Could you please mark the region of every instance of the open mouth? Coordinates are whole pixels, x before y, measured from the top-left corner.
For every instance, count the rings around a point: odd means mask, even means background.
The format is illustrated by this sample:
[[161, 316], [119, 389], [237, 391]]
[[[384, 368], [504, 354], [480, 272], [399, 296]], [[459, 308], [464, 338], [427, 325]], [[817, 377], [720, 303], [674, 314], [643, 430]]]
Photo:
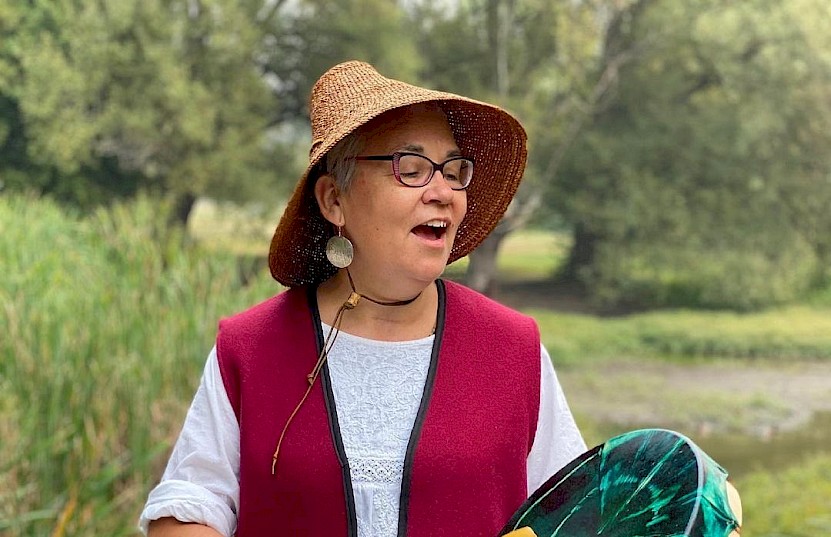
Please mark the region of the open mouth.
[[428, 240], [437, 240], [443, 238], [447, 231], [447, 222], [435, 220], [415, 227], [412, 231], [413, 233], [421, 238]]

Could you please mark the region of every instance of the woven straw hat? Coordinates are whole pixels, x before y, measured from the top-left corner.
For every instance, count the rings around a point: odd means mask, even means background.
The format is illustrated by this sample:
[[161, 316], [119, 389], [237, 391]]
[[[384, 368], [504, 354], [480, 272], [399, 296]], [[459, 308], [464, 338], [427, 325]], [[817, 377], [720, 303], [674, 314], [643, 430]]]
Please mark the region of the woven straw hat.
[[467, 212], [458, 230], [448, 264], [470, 253], [495, 227], [506, 210], [517, 189], [523, 174], [527, 155], [525, 130], [514, 117], [498, 107], [450, 93], [429, 90], [384, 77], [367, 63], [351, 61], [335, 66], [321, 76], [312, 89], [310, 103], [312, 142], [309, 165], [298, 183], [272, 238], [269, 256], [269, 266], [273, 277], [282, 284], [290, 287], [321, 282], [332, 276], [337, 270], [325, 257], [325, 244], [332, 235], [332, 226], [320, 213], [313, 191], [314, 184], [320, 173], [317, 167], [327, 152], [349, 134], [379, 115], [394, 109], [418, 103], [436, 102], [446, 116], [455, 140], [462, 153], [473, 157], [475, 162], [473, 179], [467, 190]]

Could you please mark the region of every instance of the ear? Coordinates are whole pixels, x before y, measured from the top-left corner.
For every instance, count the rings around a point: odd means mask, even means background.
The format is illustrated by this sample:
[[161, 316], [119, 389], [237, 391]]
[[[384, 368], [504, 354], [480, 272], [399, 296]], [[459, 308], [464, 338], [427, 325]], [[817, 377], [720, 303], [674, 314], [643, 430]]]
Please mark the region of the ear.
[[316, 182], [314, 188], [315, 197], [321, 213], [325, 219], [334, 225], [339, 227], [344, 225], [344, 219], [342, 207], [340, 203], [340, 192], [333, 177], [329, 174], [324, 174], [319, 177]]

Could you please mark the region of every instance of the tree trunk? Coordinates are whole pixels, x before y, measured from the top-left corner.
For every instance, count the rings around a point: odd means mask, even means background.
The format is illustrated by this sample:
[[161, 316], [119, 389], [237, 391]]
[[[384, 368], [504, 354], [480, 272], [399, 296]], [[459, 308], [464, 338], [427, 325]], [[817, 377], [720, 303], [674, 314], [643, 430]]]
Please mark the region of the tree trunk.
[[580, 274], [583, 268], [590, 266], [594, 263], [596, 248], [597, 236], [592, 232], [582, 223], [578, 223], [574, 229], [573, 235], [574, 241], [566, 263], [559, 275], [560, 278], [567, 281], [580, 281]]
[[[496, 228], [476, 249], [469, 254], [469, 263], [465, 277], [465, 283], [473, 289], [487, 295], [493, 295], [496, 286], [497, 264], [498, 253], [503, 241], [510, 233], [521, 225], [518, 221], [524, 221], [528, 212], [522, 205], [529, 204], [535, 208], [539, 201], [533, 198], [523, 201], [515, 198]], [[488, 5], [488, 15], [489, 43], [494, 61], [494, 88], [502, 100], [506, 100], [510, 89], [509, 66], [509, 49], [510, 31], [513, 24], [514, 0], [489, 0]]]
[[177, 195], [175, 199], [168, 218], [168, 226], [172, 227], [177, 226], [182, 227], [186, 227], [190, 215], [197, 200], [197, 196], [192, 192], [185, 192]]
[[496, 290], [497, 263], [498, 253], [503, 241], [509, 234], [507, 227], [500, 225], [474, 250], [468, 255], [469, 263], [464, 281], [468, 287], [492, 297]]

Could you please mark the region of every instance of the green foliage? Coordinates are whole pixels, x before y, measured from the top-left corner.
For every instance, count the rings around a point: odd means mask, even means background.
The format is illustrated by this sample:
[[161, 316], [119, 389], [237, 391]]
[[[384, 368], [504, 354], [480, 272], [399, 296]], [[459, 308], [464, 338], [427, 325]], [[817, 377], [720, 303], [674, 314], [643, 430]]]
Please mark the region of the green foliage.
[[732, 240], [717, 230], [711, 241], [703, 241], [706, 245], [683, 239], [666, 245], [661, 238], [650, 240], [649, 231], [640, 226], [632, 234], [643, 237], [622, 239], [613, 228], [605, 240], [596, 247], [595, 265], [584, 268], [581, 274], [593, 289], [595, 300], [602, 304], [622, 304], [638, 308], [660, 306], [703, 308], [721, 308], [748, 311], [802, 299], [815, 286], [821, 265], [811, 247], [797, 236], [790, 242], [783, 235], [778, 242], [770, 236], [776, 231], [766, 235], [758, 234], [754, 245], [748, 237]]
[[[323, 72], [338, 63], [349, 60], [362, 60], [373, 64], [382, 74], [403, 80], [415, 82], [423, 61], [415, 48], [415, 36], [405, 12], [396, 3], [385, 0], [301, 0], [283, 9], [273, 23], [263, 47], [261, 62], [266, 77], [275, 81], [275, 91], [279, 98], [280, 119], [289, 123], [302, 123], [302, 128], [307, 130], [307, 105], [312, 85]], [[308, 144], [302, 150], [308, 152]]]
[[825, 98], [831, 73], [827, 32], [819, 32], [816, 21], [831, 21], [827, 3], [807, 0], [794, 4], [759, 0], [739, 3], [703, 0], [685, 3], [645, 2], [619, 31], [617, 48], [632, 55], [617, 72], [616, 97], [599, 110], [593, 123], [568, 156], [561, 177], [550, 186], [549, 199], [573, 224], [581, 226], [593, 254], [577, 273], [603, 302], [750, 309], [791, 300], [827, 281], [831, 193], [831, 159], [827, 158], [831, 113]]
[[517, 113], [529, 133], [529, 164], [517, 206], [548, 190], [536, 220], [575, 231], [574, 251], [565, 272], [587, 284], [598, 302], [609, 305], [728, 308], [746, 310], [792, 301], [831, 283], [831, 163], [831, 105], [827, 99], [831, 69], [831, 11], [824, 0], [670, 1], [642, 0], [575, 2], [539, 0], [466, 0], [457, 2], [364, 0], [233, 1], [132, 0], [59, 0], [52, 2], [7, 2], [0, 5], [0, 189], [36, 191], [86, 207], [144, 190], [238, 200], [269, 199], [286, 193], [304, 168], [307, 148], [306, 104], [311, 83], [329, 66], [352, 57], [372, 62], [387, 75], [496, 102]]
[[235, 259], [224, 254], [184, 247], [181, 236], [164, 228], [165, 204], [143, 197], [133, 205], [119, 205], [81, 220], [48, 201], [0, 196], [0, 253], [6, 274], [0, 285], [0, 326], [4, 326], [0, 346], [0, 534], [10, 537], [48, 535], [57, 529], [62, 512], [69, 518], [65, 528], [54, 535], [132, 535], [137, 513], [153, 480], [158, 478], [160, 460], [179, 428], [213, 339], [217, 320], [263, 299], [279, 289], [266, 277], [249, 287], [239, 286]]
[[636, 317], [640, 330], [640, 339], [644, 346], [658, 352], [679, 356], [727, 356], [747, 358], [765, 358], [781, 360], [796, 359], [831, 359], [831, 316], [827, 309], [793, 307], [750, 314], [688, 312], [681, 311], [644, 314]]
[[535, 309], [528, 311], [539, 323], [543, 341], [557, 364], [564, 365], [640, 356], [692, 358], [722, 357], [787, 360], [831, 360], [831, 316], [827, 308], [792, 307], [763, 312], [742, 314], [725, 312], [663, 311], [608, 318]]
[[745, 522], [742, 532], [742, 537], [805, 537], [831, 534], [831, 508], [828, 500], [831, 496], [831, 455], [817, 455], [781, 473], [776, 474], [764, 471], [760, 471], [740, 479], [736, 484], [741, 494]]
[[276, 181], [268, 165], [269, 152], [265, 137], [269, 107], [268, 92], [252, 61], [261, 41], [261, 32], [245, 5], [221, 0], [188, 4], [169, 0], [86, 2], [61, 1], [0, 10], [0, 100], [7, 145], [0, 144], [0, 152], [17, 155], [15, 159], [1, 162], [0, 173], [8, 189], [34, 188], [83, 205], [99, 203], [117, 195], [133, 195], [139, 187], [177, 193], [208, 193], [236, 198], [264, 193]]
[[540, 309], [531, 309], [526, 312], [535, 318], [539, 326], [542, 340], [557, 367], [568, 367], [592, 361], [599, 361], [632, 355], [638, 352], [640, 340], [637, 327], [624, 319], [604, 319], [587, 315], [556, 312]]
[[431, 86], [499, 104], [518, 115], [529, 134], [529, 164], [525, 183], [548, 181], [557, 158], [557, 146], [569, 135], [568, 128], [574, 117], [583, 115], [592, 89], [591, 78], [597, 63], [597, 43], [601, 29], [597, 21], [597, 7], [586, 3], [551, 2], [546, 0], [479, 0], [457, 3], [452, 10], [442, 3], [413, 2], [413, 24], [420, 26], [418, 47], [427, 62], [422, 79]]

